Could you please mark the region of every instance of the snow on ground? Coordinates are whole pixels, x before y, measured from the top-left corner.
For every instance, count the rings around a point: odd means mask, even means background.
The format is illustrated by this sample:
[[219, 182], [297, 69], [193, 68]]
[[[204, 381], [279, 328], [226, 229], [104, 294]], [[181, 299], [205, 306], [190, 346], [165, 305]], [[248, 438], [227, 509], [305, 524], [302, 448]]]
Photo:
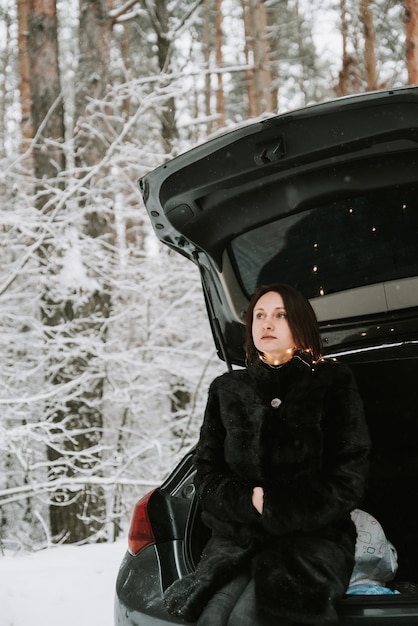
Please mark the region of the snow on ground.
[[0, 622], [1, 626], [91, 626], [113, 626], [113, 610], [116, 575], [126, 549], [126, 538], [111, 544], [99, 544], [83, 546], [58, 546], [35, 553], [12, 556], [0, 556]]

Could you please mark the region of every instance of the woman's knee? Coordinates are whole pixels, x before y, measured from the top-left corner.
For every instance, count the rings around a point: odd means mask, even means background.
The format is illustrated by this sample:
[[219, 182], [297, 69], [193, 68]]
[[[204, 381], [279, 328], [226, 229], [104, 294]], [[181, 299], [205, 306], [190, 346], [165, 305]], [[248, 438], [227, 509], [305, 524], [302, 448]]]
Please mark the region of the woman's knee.
[[207, 604], [197, 622], [197, 626], [227, 626], [230, 615], [241, 595], [247, 585], [250, 577], [244, 574], [237, 577], [228, 583], [214, 594]]
[[291, 622], [283, 618], [270, 615], [262, 610], [258, 604], [256, 599], [254, 579], [251, 579], [243, 591], [231, 613], [227, 626], [290, 626]]
[[255, 595], [254, 581], [252, 578], [248, 583], [238, 599], [232, 611], [228, 622], [228, 626], [250, 626], [254, 625], [267, 626], [265, 622], [261, 621], [261, 617], [257, 607]]

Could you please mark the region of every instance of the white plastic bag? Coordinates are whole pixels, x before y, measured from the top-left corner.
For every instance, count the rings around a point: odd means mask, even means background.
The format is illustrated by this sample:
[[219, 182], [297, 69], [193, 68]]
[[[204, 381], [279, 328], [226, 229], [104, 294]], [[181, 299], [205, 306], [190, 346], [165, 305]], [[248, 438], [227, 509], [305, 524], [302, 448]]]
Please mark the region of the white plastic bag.
[[398, 567], [397, 558], [397, 552], [394, 546], [386, 537], [382, 527], [376, 519], [368, 513], [359, 509], [354, 509], [350, 515], [356, 527], [357, 533], [357, 538], [355, 552], [355, 564], [350, 581], [350, 586], [354, 585], [363, 584], [380, 586], [384, 587], [386, 582], [392, 580], [396, 573]]

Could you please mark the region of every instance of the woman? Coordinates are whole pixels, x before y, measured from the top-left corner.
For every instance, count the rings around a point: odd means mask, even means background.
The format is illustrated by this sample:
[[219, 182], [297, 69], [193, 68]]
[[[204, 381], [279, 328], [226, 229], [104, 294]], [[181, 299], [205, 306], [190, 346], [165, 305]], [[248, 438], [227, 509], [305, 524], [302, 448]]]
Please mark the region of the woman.
[[322, 358], [318, 324], [310, 303], [298, 292], [287, 285], [260, 287], [251, 300], [246, 319], [247, 368], [220, 375], [211, 385], [203, 424], [195, 456], [197, 493], [201, 503], [203, 522], [212, 529], [212, 535], [195, 572], [174, 583], [164, 594], [169, 612], [191, 621], [198, 619], [198, 626], [229, 626], [303, 624], [330, 625], [338, 622], [335, 604], [345, 593], [353, 567], [356, 532], [349, 513], [362, 501], [368, 464], [369, 439], [360, 398], [350, 369], [341, 363]]

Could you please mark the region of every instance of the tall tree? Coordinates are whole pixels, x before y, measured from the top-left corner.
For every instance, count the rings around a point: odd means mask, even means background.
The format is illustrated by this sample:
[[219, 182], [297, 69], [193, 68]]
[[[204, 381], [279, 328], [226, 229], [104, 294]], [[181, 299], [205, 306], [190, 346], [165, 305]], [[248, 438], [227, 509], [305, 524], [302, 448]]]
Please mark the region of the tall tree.
[[[55, 0], [27, 0], [29, 8], [27, 15], [28, 23], [28, 43], [30, 70], [30, 90], [31, 112], [33, 123], [33, 129], [36, 140], [33, 147], [33, 162], [37, 192], [37, 208], [44, 210], [50, 210], [48, 203], [53, 202], [55, 195], [54, 186], [60, 174], [65, 167], [65, 157], [63, 146], [65, 129], [64, 122], [64, 109], [61, 93], [57, 30], [58, 26]], [[28, 85], [24, 82], [24, 98], [28, 98]], [[19, 13], [26, 14], [26, 8], [21, 4]], [[21, 65], [25, 68], [26, 60], [24, 56]], [[23, 47], [21, 52], [25, 55], [26, 51]], [[23, 105], [27, 108], [27, 102]]]
[[[172, 51], [172, 43], [170, 33], [170, 21], [169, 4], [164, 0], [155, 0], [154, 17], [154, 25], [157, 38], [157, 48], [158, 64], [160, 72], [165, 73], [169, 70]], [[173, 143], [178, 136], [178, 131], [176, 121], [176, 107], [174, 97], [170, 96], [162, 108], [160, 113], [162, 132], [162, 136], [164, 148], [167, 153], [171, 152], [173, 147]]]
[[217, 126], [220, 128], [225, 126], [225, 99], [224, 94], [222, 69], [223, 61], [223, 56], [222, 52], [223, 42], [222, 17], [222, 0], [216, 0], [215, 7], [215, 44], [216, 56], [217, 78], [216, 100]]
[[247, 43], [248, 61], [254, 66], [250, 72], [251, 86], [248, 91], [249, 103], [249, 110], [257, 115], [267, 112], [273, 111], [272, 85], [272, 80], [270, 60], [270, 37], [268, 26], [266, 7], [264, 0], [243, 0], [243, 10], [245, 30]]
[[253, 77], [254, 68], [253, 67], [253, 63], [252, 42], [249, 35], [251, 28], [251, 21], [250, 8], [247, 2], [243, 0], [243, 17], [245, 34], [244, 41], [244, 50], [246, 62], [246, 66], [245, 75], [247, 95], [248, 105], [248, 117], [253, 118], [257, 116], [258, 112], [257, 100], [255, 92], [255, 87]]
[[18, 39], [20, 78], [20, 84], [19, 88], [20, 92], [21, 120], [22, 147], [23, 151], [27, 150], [29, 142], [33, 139], [33, 134], [31, 104], [30, 75], [30, 66], [28, 44], [28, 30], [29, 32], [28, 17], [29, 5], [27, 0], [18, 0], [17, 4], [18, 26]]
[[[61, 174], [65, 167], [65, 156], [63, 146], [65, 129], [64, 122], [64, 110], [61, 92], [58, 41], [58, 24], [55, 0], [28, 0], [19, 2], [19, 25], [21, 29], [27, 24], [28, 39], [26, 48], [24, 32], [19, 32], [19, 43], [22, 97], [22, 111], [28, 121], [33, 120], [32, 158], [35, 181], [35, 205], [42, 214], [51, 214], [63, 184]], [[41, 265], [48, 274], [48, 261], [52, 248], [49, 238], [37, 248]], [[42, 300], [48, 306], [42, 306], [42, 319], [46, 327], [51, 325], [48, 297], [44, 292]], [[54, 506], [50, 509], [51, 519], [51, 526], [55, 535], [54, 518]], [[30, 137], [31, 131], [26, 129], [23, 134], [27, 141]], [[29, 99], [31, 105], [30, 112], [27, 108]], [[25, 80], [29, 76], [29, 85]], [[28, 52], [29, 65], [26, 56]]]
[[202, 37], [203, 53], [205, 68], [205, 78], [204, 107], [205, 116], [207, 120], [206, 127], [207, 134], [212, 133], [213, 122], [211, 115], [211, 102], [212, 96], [210, 67], [211, 65], [211, 49], [212, 51], [214, 37], [213, 36], [212, 30], [213, 0], [204, 0], [203, 11], [203, 32]]
[[10, 19], [8, 13], [0, 8], [0, 25], [2, 37], [0, 48], [0, 82], [1, 86], [0, 93], [0, 158], [5, 157], [6, 153], [5, 147], [7, 134], [7, 112], [8, 108], [7, 103], [7, 79], [8, 69], [10, 66], [10, 55], [12, 46], [10, 40]]
[[408, 84], [418, 84], [418, 0], [404, 0], [405, 11], [406, 53], [406, 59], [408, 75]]
[[[298, 55], [300, 59], [304, 59], [304, 38], [303, 21], [301, 18], [299, 0], [296, 0], [294, 7], [296, 27], [297, 39], [297, 43]], [[299, 83], [300, 91], [303, 97], [303, 106], [307, 103], [308, 99], [308, 95], [306, 91], [307, 87], [307, 78], [305, 70], [305, 64], [300, 62]]]
[[361, 75], [359, 67], [358, 59], [354, 51], [349, 50], [349, 43], [350, 39], [349, 32], [349, 25], [352, 20], [352, 14], [350, 17], [347, 5], [347, 0], [340, 0], [339, 11], [340, 9], [340, 17], [342, 40], [342, 66], [339, 75], [338, 83], [335, 89], [337, 96], [343, 96], [361, 91]]
[[[79, 25], [79, 56], [76, 73], [75, 114], [76, 122], [75, 141], [76, 162], [79, 168], [90, 167], [99, 163], [106, 149], [106, 134], [102, 134], [98, 128], [93, 134], [89, 125], [91, 120], [90, 116], [94, 108], [100, 108], [110, 82], [110, 50], [112, 23], [110, 12], [113, 0], [80, 0]], [[95, 123], [105, 127], [106, 106], [101, 113], [95, 116]]]
[[360, 19], [363, 25], [364, 43], [364, 59], [366, 79], [367, 90], [370, 91], [378, 89], [378, 77], [376, 57], [376, 38], [372, 6], [372, 0], [360, 0]]
[[[75, 116], [76, 120], [74, 141], [76, 169], [80, 178], [85, 180], [77, 202], [82, 219], [81, 223], [70, 227], [62, 234], [67, 240], [67, 250], [58, 254], [63, 268], [69, 259], [80, 268], [81, 275], [88, 277], [84, 285], [70, 282], [66, 293], [53, 284], [45, 296], [44, 313], [53, 333], [64, 336], [69, 347], [61, 364], [57, 363], [54, 379], [55, 384], [71, 384], [96, 370], [97, 348], [105, 339], [104, 323], [109, 314], [110, 291], [102, 280], [87, 268], [89, 253], [99, 254], [103, 238], [112, 236], [112, 227], [90, 186], [97, 180], [92, 173], [99, 167], [109, 145], [108, 108], [106, 101], [110, 72], [110, 42], [112, 25], [110, 0], [81, 0], [79, 16], [79, 56], [76, 73]], [[63, 483], [51, 504], [51, 533], [68, 543], [80, 542], [93, 536], [100, 537], [107, 516], [103, 489], [91, 482], [91, 476], [99, 471], [103, 420], [101, 408], [104, 381], [100, 374], [90, 378], [90, 386], [80, 386], [77, 394], [51, 409], [56, 427], [56, 442], [48, 448], [53, 477]], [[77, 489], [64, 485], [84, 475], [86, 479], [80, 481]], [[62, 280], [62, 275], [58, 274], [57, 281]], [[73, 351], [70, 346], [79, 346]], [[82, 298], [75, 297], [79, 292]]]

